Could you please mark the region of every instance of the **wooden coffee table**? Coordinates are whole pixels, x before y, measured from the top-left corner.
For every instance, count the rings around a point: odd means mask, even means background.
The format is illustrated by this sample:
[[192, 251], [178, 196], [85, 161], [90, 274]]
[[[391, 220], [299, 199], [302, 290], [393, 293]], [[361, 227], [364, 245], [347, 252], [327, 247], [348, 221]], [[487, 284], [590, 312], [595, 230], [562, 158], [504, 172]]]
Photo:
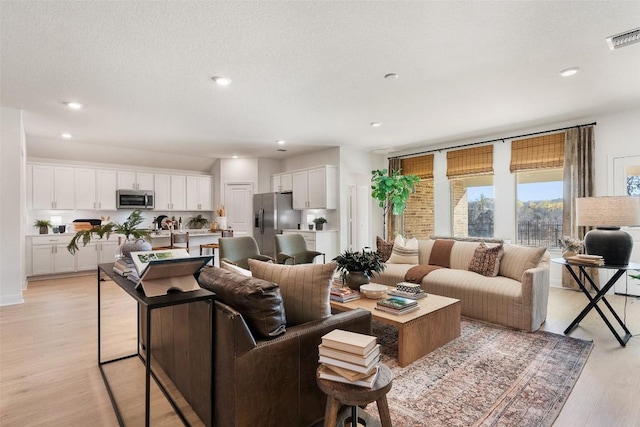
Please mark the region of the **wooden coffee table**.
[[406, 366], [446, 343], [460, 336], [461, 332], [460, 322], [461, 318], [461, 309], [460, 300], [430, 294], [425, 298], [418, 300], [419, 309], [403, 315], [397, 315], [375, 309], [377, 300], [367, 298], [362, 295], [360, 299], [344, 303], [331, 301], [331, 308], [337, 311], [343, 311], [361, 308], [369, 310], [372, 314], [373, 319], [398, 328], [398, 364], [402, 367]]

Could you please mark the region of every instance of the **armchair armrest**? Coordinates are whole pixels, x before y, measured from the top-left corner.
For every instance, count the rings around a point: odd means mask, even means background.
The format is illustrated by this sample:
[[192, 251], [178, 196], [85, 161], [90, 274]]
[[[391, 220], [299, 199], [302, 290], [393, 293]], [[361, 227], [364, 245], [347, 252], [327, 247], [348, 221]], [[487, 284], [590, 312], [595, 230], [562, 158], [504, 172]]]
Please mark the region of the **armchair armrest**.
[[255, 255], [253, 255], [248, 258], [252, 259], [256, 259], [256, 260], [268, 262], [269, 261], [275, 262], [276, 260], [273, 258], [265, 255], [259, 254]]
[[286, 264], [286, 263], [289, 259], [293, 259], [293, 263], [295, 264], [295, 257], [289, 254], [282, 252], [281, 252], [277, 254], [276, 258], [278, 263], [281, 264]]

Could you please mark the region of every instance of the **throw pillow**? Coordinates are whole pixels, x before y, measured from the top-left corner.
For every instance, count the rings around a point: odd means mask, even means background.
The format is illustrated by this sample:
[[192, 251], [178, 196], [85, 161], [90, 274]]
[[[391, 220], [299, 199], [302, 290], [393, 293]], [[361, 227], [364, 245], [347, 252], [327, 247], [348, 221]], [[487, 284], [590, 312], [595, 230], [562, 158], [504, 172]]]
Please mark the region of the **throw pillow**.
[[231, 264], [221, 260], [220, 263], [220, 267], [225, 270], [242, 275], [250, 277], [252, 276], [252, 272], [236, 265]]
[[502, 244], [490, 248], [482, 241], [476, 249], [473, 257], [469, 265], [468, 270], [489, 277], [496, 277], [499, 271], [500, 259], [503, 257], [504, 251]]
[[405, 240], [400, 234], [395, 238], [391, 255], [387, 262], [390, 264], [410, 264], [414, 265], [419, 264], [418, 246], [418, 242], [416, 238], [413, 238]]
[[383, 262], [387, 262], [391, 255], [394, 244], [394, 241], [388, 241], [383, 239], [379, 236], [376, 236], [376, 247], [378, 252], [382, 258]]
[[217, 300], [230, 306], [241, 314], [253, 335], [267, 338], [275, 337], [285, 332], [287, 323], [283, 301], [278, 285], [259, 279], [238, 274], [216, 267], [205, 267], [201, 272], [198, 278], [198, 282], [202, 287], [215, 293]]
[[529, 247], [514, 245], [505, 245], [504, 251], [504, 255], [500, 263], [499, 271], [499, 275], [511, 278], [518, 281], [521, 281], [523, 273], [528, 269], [536, 267], [542, 258], [546, 250], [546, 247]]
[[451, 253], [455, 240], [449, 240], [439, 239], [434, 241], [431, 252], [429, 260], [429, 265], [437, 265], [446, 268], [450, 268], [451, 260]]
[[285, 265], [266, 263], [249, 258], [249, 266], [254, 277], [278, 284], [283, 298], [285, 310], [287, 314], [287, 325], [292, 326], [331, 316], [329, 300], [331, 281], [337, 266], [335, 262], [324, 264]]

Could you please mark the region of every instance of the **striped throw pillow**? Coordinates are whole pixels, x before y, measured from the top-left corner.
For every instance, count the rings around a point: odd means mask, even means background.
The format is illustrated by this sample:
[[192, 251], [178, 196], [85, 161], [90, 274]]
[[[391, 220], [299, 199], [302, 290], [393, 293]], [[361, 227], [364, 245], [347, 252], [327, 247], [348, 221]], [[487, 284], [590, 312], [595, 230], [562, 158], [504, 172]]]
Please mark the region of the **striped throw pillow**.
[[391, 255], [387, 263], [392, 264], [410, 264], [415, 265], [419, 264], [418, 246], [418, 242], [416, 238], [413, 238], [405, 240], [400, 234], [395, 239]]

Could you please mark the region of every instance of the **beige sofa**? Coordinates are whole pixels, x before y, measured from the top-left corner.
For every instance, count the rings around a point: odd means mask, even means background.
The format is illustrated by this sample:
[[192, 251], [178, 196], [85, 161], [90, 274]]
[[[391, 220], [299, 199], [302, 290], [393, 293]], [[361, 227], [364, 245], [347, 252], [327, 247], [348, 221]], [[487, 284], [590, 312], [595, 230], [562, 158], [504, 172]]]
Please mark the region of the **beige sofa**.
[[[455, 241], [445, 256], [449, 262], [449, 268], [441, 268], [430, 272], [422, 278], [420, 285], [423, 290], [429, 293], [460, 299], [463, 316], [491, 323], [533, 332], [537, 330], [546, 319], [549, 288], [549, 274], [550, 254], [543, 248], [533, 248], [507, 244], [503, 245], [504, 253], [499, 262], [498, 276], [488, 277], [469, 270], [469, 266], [480, 243], [476, 241]], [[414, 265], [389, 263], [395, 259], [393, 255], [386, 265], [386, 269], [374, 281], [391, 287], [405, 280], [405, 274]], [[428, 265], [430, 260], [442, 258], [442, 254], [436, 254], [433, 249], [436, 238], [427, 240], [418, 240], [418, 264]], [[486, 243], [487, 248], [495, 247], [499, 243]], [[436, 249], [441, 251], [441, 244], [437, 244]]]

